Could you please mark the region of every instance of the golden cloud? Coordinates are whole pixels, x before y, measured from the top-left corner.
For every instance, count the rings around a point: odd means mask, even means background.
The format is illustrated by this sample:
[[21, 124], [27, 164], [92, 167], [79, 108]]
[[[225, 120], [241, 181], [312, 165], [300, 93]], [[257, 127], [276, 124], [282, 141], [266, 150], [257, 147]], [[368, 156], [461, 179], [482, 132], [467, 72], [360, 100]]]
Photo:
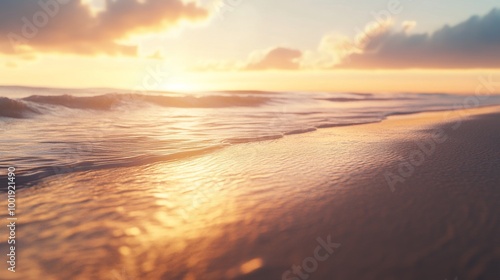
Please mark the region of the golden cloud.
[[8, 54], [38, 52], [53, 52], [92, 55], [96, 54], [119, 55], [136, 55], [136, 46], [119, 43], [132, 34], [161, 31], [187, 21], [199, 21], [209, 17], [208, 11], [200, 7], [196, 3], [179, 0], [120, 0], [116, 1], [106, 0], [106, 9], [97, 12], [92, 11], [90, 7], [78, 0], [46, 0], [32, 1], [4, 0], [0, 3], [0, 52]]

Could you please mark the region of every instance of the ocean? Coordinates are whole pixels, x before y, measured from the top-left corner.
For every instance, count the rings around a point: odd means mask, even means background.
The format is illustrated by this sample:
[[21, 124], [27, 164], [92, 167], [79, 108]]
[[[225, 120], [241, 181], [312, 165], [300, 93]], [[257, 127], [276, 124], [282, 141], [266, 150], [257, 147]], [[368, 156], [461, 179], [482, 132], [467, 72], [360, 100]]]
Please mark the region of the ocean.
[[299, 92], [234, 91], [188, 93], [153, 92], [145, 93], [136, 93], [124, 90], [104, 89], [56, 89], [46, 88], [0, 87], [0, 128], [2, 132], [0, 166], [16, 166], [20, 170], [19, 179], [22, 187], [32, 186], [39, 180], [53, 175], [100, 169], [136, 166], [158, 162], [165, 162], [211, 152], [228, 146], [243, 143], [274, 140], [288, 135], [306, 133], [323, 128], [379, 122], [392, 115], [467, 108], [500, 104], [500, 96], [474, 96], [442, 94], [381, 94], [359, 93]]
[[[222, 279], [251, 280], [288, 279], [301, 264], [312, 279], [456, 279], [497, 279], [499, 254], [492, 244], [498, 235], [499, 132], [497, 107], [466, 110], [446, 111], [500, 104], [500, 96], [476, 96], [437, 94], [395, 94], [245, 91], [193, 93], [138, 93], [109, 89], [57, 89], [2, 87], [0, 91], [1, 167], [4, 171], [0, 173], [2, 210], [0, 217], [8, 225], [14, 222], [15, 250], [6, 242], [0, 242], [0, 252], [15, 251], [16, 273], [1, 273], [1, 279], [163, 279], [167, 280]], [[314, 269], [310, 268], [320, 244], [334, 244], [322, 251]], [[386, 178], [387, 171], [401, 177], [392, 188]], [[432, 143], [436, 131], [441, 131], [446, 140]], [[427, 152], [419, 151], [425, 142]]]

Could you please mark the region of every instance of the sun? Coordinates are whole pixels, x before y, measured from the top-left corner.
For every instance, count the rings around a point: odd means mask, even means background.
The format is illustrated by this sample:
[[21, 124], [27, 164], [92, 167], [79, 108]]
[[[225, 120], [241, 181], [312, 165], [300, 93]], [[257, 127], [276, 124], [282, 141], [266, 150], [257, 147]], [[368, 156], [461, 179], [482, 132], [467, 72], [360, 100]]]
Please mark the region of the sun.
[[163, 89], [167, 91], [180, 92], [188, 92], [199, 91], [200, 89], [195, 83], [176, 81], [172, 81], [174, 82], [169, 82], [163, 85], [162, 88]]

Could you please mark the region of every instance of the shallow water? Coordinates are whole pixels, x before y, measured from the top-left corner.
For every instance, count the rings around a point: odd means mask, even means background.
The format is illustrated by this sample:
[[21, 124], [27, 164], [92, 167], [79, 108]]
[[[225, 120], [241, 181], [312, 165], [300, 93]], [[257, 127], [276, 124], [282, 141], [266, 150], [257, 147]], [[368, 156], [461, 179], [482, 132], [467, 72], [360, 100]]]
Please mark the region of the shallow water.
[[[332, 147], [329, 139], [318, 140], [312, 135], [302, 140], [303, 135], [293, 135], [285, 139], [289, 144], [272, 141], [240, 144], [214, 153], [173, 162], [161, 162], [140, 167], [118, 168], [63, 174], [49, 178], [19, 195], [20, 237], [19, 258], [23, 263], [20, 274], [31, 279], [41, 274], [47, 279], [244, 279], [249, 276], [258, 279], [275, 279], [269, 276], [262, 278], [254, 275], [255, 271], [269, 270], [280, 275], [291, 265], [314, 248], [302, 243], [308, 240], [313, 244], [320, 233], [326, 238], [330, 231], [320, 232], [317, 227], [306, 228], [309, 212], [307, 205], [325, 205], [322, 198], [341, 191], [340, 187], [350, 179], [346, 174], [355, 171], [358, 156], [349, 163], [340, 164], [340, 159], [356, 153], [367, 161], [367, 145], [351, 145], [362, 140], [351, 137], [338, 137], [339, 144]], [[307, 146], [291, 150], [289, 145], [298, 140], [308, 142]], [[298, 245], [294, 248], [286, 248], [292, 239]], [[286, 250], [295, 251], [290, 255], [286, 255]], [[332, 189], [329, 184], [338, 185]]]
[[[129, 167], [89, 170], [50, 177], [18, 194], [18, 246], [19, 274], [1, 274], [9, 279], [68, 279], [163, 279], [167, 280], [280, 279], [294, 265], [302, 265], [305, 259], [314, 256], [320, 240], [329, 240], [339, 246], [307, 276], [311, 279], [467, 279], [494, 279], [500, 254], [495, 245], [500, 227], [498, 221], [498, 171], [500, 151], [495, 144], [500, 132], [493, 119], [487, 126], [463, 123], [460, 134], [467, 136], [454, 138], [449, 125], [444, 126], [451, 138], [395, 193], [390, 190], [380, 172], [394, 169], [394, 165], [415, 149], [415, 142], [431, 138], [432, 129], [426, 126], [410, 125], [405, 121], [393, 126], [375, 125], [329, 129], [262, 142], [243, 143], [203, 155], [172, 161]], [[0, 251], [6, 251], [5, 243], [0, 243]], [[5, 220], [6, 214], [0, 211], [0, 219]], [[448, 113], [443, 113], [442, 120], [447, 120]]]

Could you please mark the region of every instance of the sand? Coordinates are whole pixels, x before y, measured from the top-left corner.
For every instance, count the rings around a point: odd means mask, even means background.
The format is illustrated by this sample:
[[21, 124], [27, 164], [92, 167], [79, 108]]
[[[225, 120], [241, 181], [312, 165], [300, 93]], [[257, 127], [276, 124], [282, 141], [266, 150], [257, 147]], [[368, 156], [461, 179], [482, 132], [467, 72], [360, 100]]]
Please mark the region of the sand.
[[[292, 135], [276, 140], [236, 145], [202, 156], [140, 167], [113, 169], [69, 174], [49, 178], [35, 187], [19, 191], [18, 273], [1, 273], [1, 279], [332, 279], [499, 279], [500, 264], [500, 107], [463, 111], [428, 113], [395, 117], [381, 123], [324, 129], [302, 135]], [[1, 253], [7, 251], [4, 241], [0, 246]], [[1, 194], [2, 206], [7, 196]], [[0, 219], [7, 218], [2, 211]]]

